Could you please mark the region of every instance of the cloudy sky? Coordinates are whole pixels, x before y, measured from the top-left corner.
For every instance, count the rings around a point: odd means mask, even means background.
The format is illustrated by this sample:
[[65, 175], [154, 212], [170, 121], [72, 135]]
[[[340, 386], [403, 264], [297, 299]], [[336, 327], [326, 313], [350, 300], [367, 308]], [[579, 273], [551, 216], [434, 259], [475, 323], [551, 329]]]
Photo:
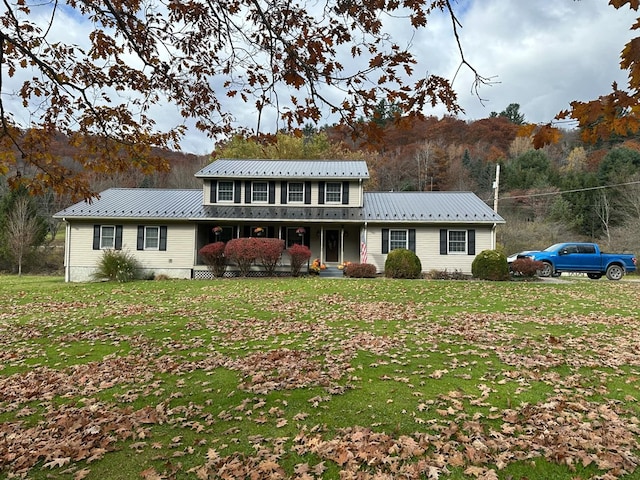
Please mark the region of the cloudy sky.
[[[620, 51], [633, 35], [629, 28], [636, 20], [636, 13], [627, 8], [616, 10], [604, 0], [453, 0], [461, 26], [459, 32], [466, 59], [481, 75], [492, 79], [492, 85], [482, 87], [479, 92], [480, 98], [472, 92], [472, 73], [463, 67], [456, 75], [460, 62], [460, 56], [452, 33], [450, 17], [441, 13], [430, 17], [428, 28], [416, 36], [406, 30], [406, 22], [401, 29], [393, 19], [386, 19], [383, 24], [401, 45], [410, 44], [410, 48], [419, 61], [415, 74], [434, 74], [455, 80], [454, 85], [465, 113], [459, 116], [466, 120], [485, 118], [493, 111], [500, 112], [511, 103], [518, 103], [527, 121], [539, 123], [551, 121], [557, 112], [567, 108], [571, 100], [590, 100], [609, 92], [613, 81], [617, 81], [622, 86], [626, 86], [627, 74], [619, 69]], [[65, 43], [76, 43], [92, 29], [85, 19], [73, 14], [57, 24], [57, 33]], [[182, 144], [183, 151], [200, 155], [210, 153], [214, 147], [214, 141], [190, 128]], [[154, 111], [158, 126], [166, 131], [183, 122], [176, 108], [169, 105], [159, 105]], [[255, 109], [236, 101], [227, 105], [241, 126], [255, 128], [257, 119]], [[446, 113], [444, 107], [437, 107], [424, 114], [441, 116]], [[326, 116], [320, 124], [333, 124], [335, 120]], [[272, 130], [282, 126], [271, 120]], [[319, 5], [323, 2], [309, 0], [309, 5]], [[270, 129], [263, 119], [263, 129]]]
[[[606, 0], [460, 0], [454, 4], [462, 26], [459, 32], [466, 59], [484, 76], [492, 79], [492, 85], [482, 87], [479, 92], [481, 99], [472, 91], [473, 77], [470, 71], [464, 68], [456, 75], [461, 60], [451, 29], [450, 19], [443, 14], [431, 18], [428, 29], [411, 40], [411, 49], [420, 61], [417, 72], [437, 74], [455, 80], [454, 85], [465, 113], [459, 117], [468, 120], [487, 118], [492, 111], [500, 112], [511, 103], [518, 103], [527, 122], [548, 123], [559, 111], [567, 108], [571, 100], [589, 100], [610, 92], [612, 82], [617, 81], [620, 86], [626, 85], [627, 73], [619, 69], [620, 53], [624, 46], [633, 36], [630, 27], [635, 21], [637, 13], [627, 8], [616, 11]], [[192, 133], [184, 140], [183, 149], [195, 153], [208, 153], [212, 148], [211, 141]], [[255, 126], [255, 112], [235, 104], [237, 119], [251, 128]], [[396, 38], [402, 39], [402, 32], [394, 31], [393, 21], [388, 21], [386, 25]], [[440, 116], [446, 113], [443, 107], [424, 113]], [[328, 116], [325, 123], [333, 123]]]

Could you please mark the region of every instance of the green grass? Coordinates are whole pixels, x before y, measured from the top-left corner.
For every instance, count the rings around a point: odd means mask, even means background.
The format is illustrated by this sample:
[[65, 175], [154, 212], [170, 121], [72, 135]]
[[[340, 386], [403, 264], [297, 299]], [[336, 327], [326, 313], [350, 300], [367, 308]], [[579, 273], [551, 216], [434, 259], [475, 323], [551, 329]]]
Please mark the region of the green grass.
[[351, 475], [421, 478], [545, 479], [638, 478], [640, 415], [640, 320], [638, 313], [639, 281], [586, 281], [571, 279], [556, 283], [372, 280], [335, 280], [314, 278], [66, 284], [59, 277], [2, 277], [0, 284], [0, 477], [24, 476], [35, 479], [240, 478], [257, 471], [261, 478], [339, 478]]

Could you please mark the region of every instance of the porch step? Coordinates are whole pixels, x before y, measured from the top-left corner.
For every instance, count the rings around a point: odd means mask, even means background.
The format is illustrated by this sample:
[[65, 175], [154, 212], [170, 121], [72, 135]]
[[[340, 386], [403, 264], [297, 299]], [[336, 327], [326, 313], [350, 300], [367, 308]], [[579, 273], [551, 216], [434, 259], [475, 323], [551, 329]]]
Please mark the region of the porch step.
[[335, 266], [327, 266], [326, 270], [321, 270], [319, 274], [320, 278], [338, 278], [338, 277], [342, 278], [343, 276], [343, 271], [339, 269]]

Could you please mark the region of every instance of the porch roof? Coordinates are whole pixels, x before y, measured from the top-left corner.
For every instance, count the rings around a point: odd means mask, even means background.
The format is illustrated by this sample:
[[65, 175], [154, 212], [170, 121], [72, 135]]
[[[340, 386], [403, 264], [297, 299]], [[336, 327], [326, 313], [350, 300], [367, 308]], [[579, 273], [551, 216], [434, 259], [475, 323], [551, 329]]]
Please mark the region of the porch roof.
[[203, 207], [197, 216], [190, 217], [190, 220], [207, 220], [211, 219], [238, 220], [242, 221], [252, 219], [257, 219], [271, 221], [303, 220], [314, 221], [338, 221], [345, 222], [352, 221], [363, 222], [363, 209], [359, 207], [299, 207], [277, 206], [220, 206], [208, 205]]

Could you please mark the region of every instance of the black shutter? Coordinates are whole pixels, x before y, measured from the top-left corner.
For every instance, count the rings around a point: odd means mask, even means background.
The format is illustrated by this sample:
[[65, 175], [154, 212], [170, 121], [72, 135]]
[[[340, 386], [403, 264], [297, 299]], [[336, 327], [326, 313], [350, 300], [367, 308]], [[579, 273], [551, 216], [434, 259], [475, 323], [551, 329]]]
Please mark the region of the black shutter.
[[159, 230], [160, 237], [159, 242], [159, 250], [164, 251], [168, 250], [167, 249], [167, 235], [168, 227], [166, 226], [161, 226]]
[[281, 184], [281, 204], [287, 204], [287, 193], [288, 195], [287, 188], [287, 183], [286, 181], [282, 181]]
[[307, 204], [311, 204], [311, 185], [312, 185], [311, 181], [306, 181], [304, 184], [304, 203]]
[[389, 229], [382, 229], [382, 253], [385, 254], [389, 252]]
[[468, 255], [475, 255], [476, 246], [475, 242], [476, 238], [475, 237], [475, 233], [476, 233], [474, 229], [470, 229], [467, 233], [468, 239]]
[[245, 184], [245, 203], [251, 203], [252, 197], [251, 199], [251, 194], [252, 182], [250, 181], [246, 181]]
[[268, 203], [271, 204], [275, 204], [275, 194], [276, 182], [274, 181], [269, 181], [268, 190]]
[[123, 225], [116, 225], [115, 230], [115, 250], [121, 250], [122, 248]]
[[319, 184], [318, 202], [319, 204], [323, 204], [325, 203], [324, 199], [325, 195], [325, 183], [324, 181], [320, 181]]
[[349, 204], [349, 183], [348, 181], [344, 181], [342, 185], [342, 204], [346, 204], [345, 205]]
[[267, 228], [267, 232], [266, 234], [267, 238], [275, 238], [275, 227], [273, 226], [268, 226]]
[[137, 228], [137, 250], [144, 250], [144, 233], [145, 227], [139, 225]]
[[242, 236], [246, 238], [251, 236], [251, 228], [249, 225], [245, 225], [244, 227], [243, 225], [243, 231]]
[[235, 182], [234, 180], [234, 203], [240, 203], [241, 199], [241, 182], [240, 180], [236, 180]]
[[409, 233], [408, 249], [415, 253], [416, 251], [416, 230], [414, 229], [409, 229], [408, 235]]
[[443, 255], [447, 255], [448, 251], [447, 242], [447, 237], [448, 237], [446, 229], [440, 229], [440, 254]]
[[216, 179], [211, 181], [210, 198], [210, 203], [216, 203], [217, 201], [217, 183]]
[[93, 250], [99, 250], [100, 248], [100, 237], [101, 229], [100, 225], [94, 225], [93, 230]]

